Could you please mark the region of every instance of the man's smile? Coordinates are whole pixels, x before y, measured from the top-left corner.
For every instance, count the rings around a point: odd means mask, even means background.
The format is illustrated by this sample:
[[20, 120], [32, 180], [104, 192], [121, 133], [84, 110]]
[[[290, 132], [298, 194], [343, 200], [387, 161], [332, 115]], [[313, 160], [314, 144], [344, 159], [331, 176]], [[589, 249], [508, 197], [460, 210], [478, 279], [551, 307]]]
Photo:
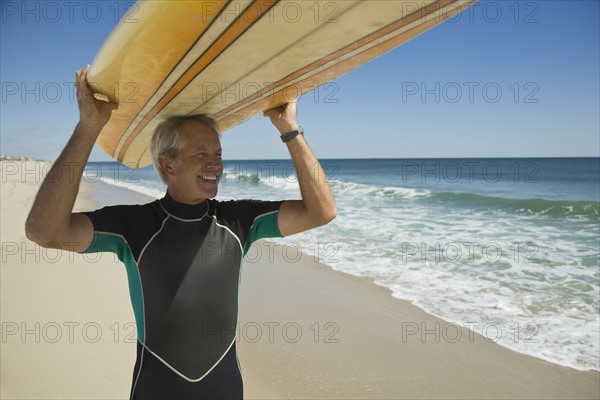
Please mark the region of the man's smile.
[[208, 181], [216, 182], [217, 180], [217, 176], [215, 175], [202, 175], [198, 176], [201, 180]]

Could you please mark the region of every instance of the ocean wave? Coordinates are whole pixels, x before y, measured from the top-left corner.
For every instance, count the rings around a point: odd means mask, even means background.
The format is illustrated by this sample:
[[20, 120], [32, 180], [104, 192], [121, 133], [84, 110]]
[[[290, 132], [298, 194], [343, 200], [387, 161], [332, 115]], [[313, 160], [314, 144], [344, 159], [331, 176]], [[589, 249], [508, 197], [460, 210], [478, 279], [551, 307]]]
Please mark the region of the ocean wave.
[[417, 189], [401, 187], [383, 186], [372, 185], [340, 181], [333, 181], [329, 183], [332, 190], [340, 192], [347, 192], [354, 195], [384, 197], [393, 197], [406, 199], [427, 197], [431, 195], [431, 190], [421, 189]]
[[297, 178], [292, 176], [286, 177], [269, 176], [268, 178], [261, 179], [260, 183], [266, 185], [270, 187], [281, 189], [291, 192], [296, 192], [299, 190], [299, 186]]
[[407, 199], [422, 199], [437, 202], [441, 201], [454, 202], [467, 207], [475, 207], [506, 208], [518, 213], [522, 213], [538, 215], [546, 215], [554, 217], [567, 216], [581, 216], [596, 219], [600, 219], [600, 202], [559, 200], [537, 199], [518, 199], [459, 192], [441, 192], [423, 189], [389, 186], [381, 186], [339, 181], [329, 183], [333, 190], [341, 192], [350, 192], [354, 194], [364, 196], [393, 197]]
[[596, 219], [600, 218], [600, 203], [596, 202], [537, 199], [514, 199], [466, 193], [442, 192], [433, 192], [431, 198], [434, 201], [441, 201], [456, 202], [466, 206], [505, 208], [511, 209], [519, 213], [523, 213], [539, 215], [546, 215], [555, 217], [566, 216], [577, 216], [590, 217]]
[[260, 175], [256, 173], [250, 174], [240, 174], [239, 172], [224, 170], [222, 176], [221, 181], [227, 182], [238, 183], [260, 183], [261, 179]]
[[[342, 194], [346, 194], [354, 196], [365, 196], [401, 198], [405, 199], [426, 197], [430, 194], [429, 190], [418, 189], [398, 187], [382, 186], [364, 184], [340, 181], [328, 181], [330, 187], [335, 193]], [[260, 178], [258, 183], [274, 188], [283, 189], [292, 192], [297, 192], [299, 188], [297, 176], [281, 177], [271, 176], [267, 178]], [[242, 183], [246, 179], [250, 179], [253, 177], [249, 176], [241, 179]]]
[[[504, 208], [519, 213], [557, 217], [564, 216], [581, 216], [596, 219], [600, 219], [600, 202], [538, 199], [518, 199], [470, 193], [436, 191], [404, 187], [372, 185], [338, 180], [328, 182], [331, 188], [335, 193], [372, 197], [386, 197], [391, 198], [427, 200], [435, 202], [453, 202], [466, 207]], [[233, 171], [224, 171], [226, 182], [260, 184], [279, 189], [294, 192], [298, 191], [298, 181], [295, 176], [281, 177], [273, 176], [265, 177], [258, 174], [243, 174]]]

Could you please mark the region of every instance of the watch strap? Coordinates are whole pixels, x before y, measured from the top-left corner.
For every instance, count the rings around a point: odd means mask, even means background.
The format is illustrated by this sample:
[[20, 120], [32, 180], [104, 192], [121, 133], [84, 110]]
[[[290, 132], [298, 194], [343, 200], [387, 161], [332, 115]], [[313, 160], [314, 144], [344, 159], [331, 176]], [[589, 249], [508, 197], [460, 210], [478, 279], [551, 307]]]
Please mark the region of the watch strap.
[[304, 135], [304, 130], [300, 125], [297, 130], [295, 130], [281, 134], [280, 139], [285, 143], [291, 140], [300, 134]]

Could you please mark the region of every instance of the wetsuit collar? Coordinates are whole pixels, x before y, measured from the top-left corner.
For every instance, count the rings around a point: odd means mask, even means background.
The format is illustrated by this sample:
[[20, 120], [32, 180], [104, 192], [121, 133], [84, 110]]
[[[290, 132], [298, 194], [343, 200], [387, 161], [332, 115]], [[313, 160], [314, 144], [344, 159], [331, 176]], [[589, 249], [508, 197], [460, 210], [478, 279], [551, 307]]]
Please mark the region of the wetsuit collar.
[[166, 211], [176, 217], [183, 219], [199, 219], [206, 215], [208, 208], [208, 200], [205, 201], [197, 205], [192, 205], [176, 202], [167, 191], [165, 195], [160, 201], [161, 204]]

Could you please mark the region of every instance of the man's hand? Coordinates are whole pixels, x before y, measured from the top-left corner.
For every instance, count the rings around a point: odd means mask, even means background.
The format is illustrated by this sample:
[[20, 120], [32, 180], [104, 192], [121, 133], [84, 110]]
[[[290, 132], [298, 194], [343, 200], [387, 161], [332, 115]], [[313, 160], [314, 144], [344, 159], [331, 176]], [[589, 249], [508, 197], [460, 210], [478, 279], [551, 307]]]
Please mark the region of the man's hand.
[[96, 99], [93, 92], [89, 86], [87, 80], [87, 74], [91, 65], [87, 64], [83, 69], [76, 71], [76, 80], [75, 85], [77, 89], [77, 97], [80, 115], [80, 123], [88, 127], [92, 127], [101, 129], [110, 119], [112, 111], [118, 107], [116, 104]]
[[296, 120], [297, 106], [297, 99], [294, 99], [289, 103], [282, 105], [271, 110], [267, 111], [263, 114], [265, 117], [269, 117], [274, 126], [278, 129], [281, 134], [292, 131], [298, 129], [299, 126]]
[[[278, 227], [283, 236], [291, 235], [324, 225], [334, 219], [337, 214], [335, 200], [327, 182], [326, 176], [320, 164], [312, 152], [302, 135], [299, 135], [286, 143], [296, 169], [302, 200], [286, 200], [280, 207], [278, 218]], [[300, 128], [296, 120], [297, 106], [297, 99], [289, 103], [268, 111], [263, 114], [269, 117], [274, 126], [283, 134]]]

